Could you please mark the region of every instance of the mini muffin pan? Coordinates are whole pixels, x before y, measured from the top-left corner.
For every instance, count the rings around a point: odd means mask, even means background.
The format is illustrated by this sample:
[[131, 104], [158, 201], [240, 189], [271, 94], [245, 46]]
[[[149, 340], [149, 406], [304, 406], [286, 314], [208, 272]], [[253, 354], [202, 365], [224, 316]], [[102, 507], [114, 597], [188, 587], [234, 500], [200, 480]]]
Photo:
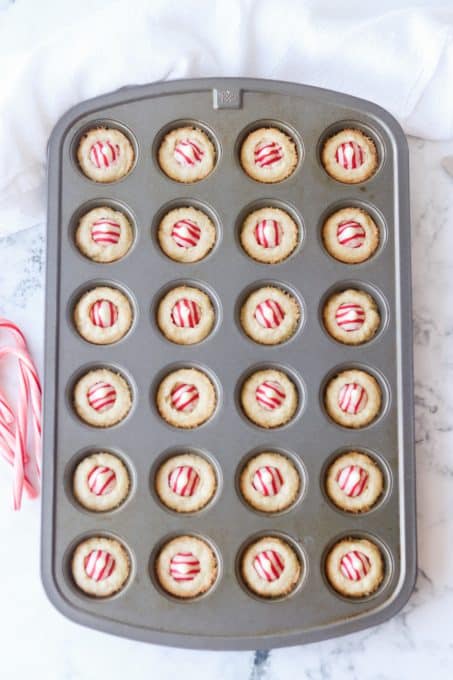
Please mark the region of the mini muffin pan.
[[[76, 106], [59, 121], [51, 137], [49, 151], [42, 570], [46, 591], [57, 608], [76, 622], [101, 630], [154, 643], [196, 648], [249, 649], [299, 644], [360, 630], [388, 619], [403, 606], [412, 591], [416, 570], [411, 332], [410, 257], [407, 143], [400, 127], [388, 113], [371, 103], [333, 92], [294, 84], [236, 78], [191, 80], [126, 88]], [[154, 575], [154, 560], [163, 544], [177, 535], [199, 536], [211, 546], [219, 562], [214, 587], [197, 599], [182, 601], [163, 592]], [[261, 451], [276, 451], [289, 456], [301, 472], [301, 491], [291, 508], [274, 515], [255, 511], [245, 503], [238, 489], [238, 476], [246, 461]], [[171, 454], [195, 451], [213, 463], [219, 484], [212, 500], [200, 511], [181, 515], [163, 506], [152, 485], [157, 466]], [[303, 567], [299, 584], [288, 596], [269, 601], [250, 593], [241, 579], [240, 558], [248, 544], [265, 535], [281, 537], [293, 546]], [[176, 429], [161, 420], [154, 399], [160, 380], [173, 369], [196, 366], [207, 373], [218, 392], [215, 413], [204, 425], [192, 430]], [[94, 535], [118, 538], [129, 554], [132, 569], [123, 589], [110, 598], [96, 599], [81, 593], [71, 577], [71, 556], [80, 541]], [[323, 564], [332, 545], [343, 537], [368, 538], [379, 546], [385, 563], [384, 581], [372, 596], [351, 600], [335, 592], [327, 581]], [[328, 500], [324, 486], [325, 471], [338, 454], [348, 450], [364, 451], [381, 466], [386, 484], [381, 500], [368, 513], [345, 513]], [[269, 282], [291, 292], [300, 303], [301, 319], [295, 334], [280, 346], [259, 345], [246, 336], [239, 322], [241, 303], [249, 292]], [[197, 286], [210, 294], [217, 315], [214, 330], [200, 344], [182, 346], [168, 341], [155, 324], [155, 310], [164, 292], [183, 284]], [[121, 374], [131, 386], [133, 405], [124, 421], [107, 429], [91, 427], [76, 417], [71, 391], [78, 378], [90, 369], [107, 366]], [[88, 343], [77, 333], [72, 320], [73, 307], [80, 294], [99, 284], [118, 288], [129, 297], [135, 316], [127, 336], [105, 347]], [[112, 452], [125, 462], [131, 477], [131, 491], [125, 503], [111, 511], [96, 514], [81, 507], [72, 494], [72, 474], [83, 456], [96, 451]], [[240, 410], [240, 386], [253, 370], [276, 368], [287, 373], [296, 385], [300, 400], [295, 417], [281, 428], [264, 430], [251, 423]], [[325, 412], [323, 393], [328, 379], [353, 366], [371, 373], [381, 385], [383, 401], [380, 415], [366, 428], [355, 430], [337, 426]], [[249, 258], [240, 246], [239, 224], [250, 211], [267, 205], [286, 209], [300, 226], [299, 244], [288, 259], [273, 266]], [[189, 204], [208, 212], [217, 229], [217, 242], [206, 258], [191, 265], [174, 262], [160, 250], [156, 234], [159, 219], [169, 209]], [[352, 286], [372, 293], [381, 312], [381, 327], [371, 341], [359, 346], [345, 346], [328, 335], [322, 321], [322, 305], [328, 296]], [[207, 179], [186, 185], [169, 179], [157, 164], [158, 145], [169, 130], [185, 125], [197, 126], [209, 134], [216, 150], [216, 164]], [[333, 259], [324, 248], [321, 233], [323, 221], [339, 207], [362, 207], [374, 217], [380, 233], [380, 245], [372, 258], [362, 264], [347, 265]], [[122, 259], [105, 265], [88, 260], [78, 249], [73, 238], [80, 217], [95, 206], [108, 206], [128, 214], [135, 235], [132, 247]], [[289, 178], [277, 184], [258, 183], [246, 175], [240, 163], [240, 145], [249, 131], [273, 125], [293, 137], [298, 153], [297, 167]], [[131, 172], [118, 182], [101, 184], [88, 179], [77, 164], [77, 146], [84, 132], [101, 125], [121, 129], [130, 139], [136, 155]], [[323, 141], [343, 128], [359, 128], [374, 140], [379, 156], [378, 170], [368, 181], [348, 186], [328, 176], [320, 161]]]

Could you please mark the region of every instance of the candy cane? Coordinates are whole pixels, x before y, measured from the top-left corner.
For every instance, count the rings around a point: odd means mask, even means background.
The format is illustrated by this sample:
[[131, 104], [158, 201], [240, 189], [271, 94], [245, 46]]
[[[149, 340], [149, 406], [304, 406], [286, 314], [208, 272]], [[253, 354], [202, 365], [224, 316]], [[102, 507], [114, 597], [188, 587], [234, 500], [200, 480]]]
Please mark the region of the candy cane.
[[8, 320], [0, 318], [0, 328], [11, 332], [17, 345], [8, 345], [0, 348], [0, 360], [9, 356], [15, 357], [19, 364], [19, 394], [16, 412], [12, 407], [4, 394], [0, 391], [0, 454], [13, 468], [14, 481], [13, 486], [13, 506], [15, 510], [20, 509], [23, 491], [31, 498], [36, 498], [39, 494], [39, 481], [34, 482], [30, 479], [26, 467], [31, 464], [35, 467], [36, 476], [40, 479], [41, 465], [41, 421], [42, 393], [38, 374], [27, 348], [25, 337], [18, 327]]

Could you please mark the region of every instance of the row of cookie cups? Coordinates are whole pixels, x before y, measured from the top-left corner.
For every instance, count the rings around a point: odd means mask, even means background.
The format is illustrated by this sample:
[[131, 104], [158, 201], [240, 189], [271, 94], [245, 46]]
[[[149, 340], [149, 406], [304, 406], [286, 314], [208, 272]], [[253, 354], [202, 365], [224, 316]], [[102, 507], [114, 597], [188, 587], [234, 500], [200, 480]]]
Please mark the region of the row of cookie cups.
[[[281, 431], [292, 427], [303, 417], [308, 397], [306, 383], [300, 373], [288, 365], [270, 361], [266, 361], [251, 366], [238, 377], [234, 394], [234, 403], [237, 414], [245, 424], [260, 432]], [[288, 422], [280, 426], [268, 428], [258, 426], [246, 416], [241, 405], [240, 395], [245, 382], [254, 372], [271, 369], [280, 371], [290, 378], [296, 389], [298, 401], [294, 414]], [[386, 416], [390, 409], [392, 399], [390, 386], [387, 379], [380, 370], [368, 364], [356, 362], [348, 362], [331, 368], [323, 378], [318, 389], [318, 401], [320, 409], [328, 422], [344, 433], [351, 432], [351, 428], [337, 423], [328, 414], [325, 404], [325, 391], [330, 380], [343, 371], [355, 369], [363, 371], [372, 376], [378, 383], [381, 395], [381, 405], [375, 418], [367, 425], [355, 429], [356, 432], [362, 432], [377, 426]], [[212, 369], [198, 362], [185, 361], [170, 364], [161, 369], [151, 382], [151, 388], [149, 394], [150, 410], [161, 424], [171, 431], [182, 431], [179, 427], [170, 425], [161, 416], [156, 405], [156, 395], [162, 380], [173, 372], [181, 369], [192, 368], [204, 373], [210, 380], [216, 393], [216, 404], [211, 416], [201, 424], [190, 430], [194, 431], [212, 425], [223, 405], [224, 398], [221, 381]], [[83, 426], [100, 430], [84, 421], [76, 414], [73, 402], [74, 387], [80, 378], [91, 371], [99, 369], [107, 369], [119, 375], [127, 384], [131, 395], [132, 405], [126, 416], [121, 420], [105, 429], [112, 430], [123, 426], [132, 418], [139, 395], [139, 391], [129, 371], [118, 365], [110, 362], [96, 362], [79, 367], [69, 380], [66, 389], [66, 402], [69, 413]]]
[[[284, 531], [271, 529], [257, 531], [238, 544], [233, 563], [229, 570], [218, 544], [210, 537], [197, 531], [171, 532], [161, 537], [150, 551], [144, 571], [140, 576], [140, 584], [146, 580], [161, 596], [174, 603], [188, 605], [213, 596], [221, 583], [227, 570], [234, 574], [234, 581], [249, 597], [260, 603], [275, 604], [284, 603], [298, 596], [303, 598], [304, 592], [309, 592], [311, 576], [317, 571], [321, 578], [321, 582], [334, 597], [355, 607], [366, 604], [380, 596], [393, 579], [395, 571], [395, 562], [393, 554], [386, 542], [376, 534], [366, 530], [345, 530], [326, 541], [318, 558], [309, 555], [312, 551], [308, 541], [296, 538]], [[122, 598], [134, 584], [136, 577], [143, 569], [137, 557], [124, 539], [116, 533], [100, 530], [95, 532], [88, 531], [76, 537], [68, 546], [63, 555], [63, 572], [66, 583], [74, 594], [83, 600], [100, 603]], [[192, 598], [183, 598], [173, 595], [162, 587], [156, 575], [155, 568], [156, 558], [166, 543], [180, 536], [196, 537], [206, 543], [215, 555], [217, 566], [217, 572], [214, 582], [204, 593]], [[126, 581], [119, 591], [102, 598], [92, 596], [79, 589], [72, 576], [71, 563], [75, 548], [84, 541], [96, 537], [111, 539], [118, 541], [126, 552], [129, 560], [130, 571]], [[282, 596], [268, 597], [257, 595], [247, 585], [241, 573], [241, 562], [246, 549], [256, 541], [266, 536], [282, 540], [295, 552], [301, 568], [300, 576], [292, 591]], [[384, 570], [383, 578], [378, 588], [369, 595], [357, 597], [348, 597], [336, 590], [328, 580], [325, 567], [327, 556], [332, 548], [343, 539], [369, 540], [378, 548], [383, 560]], [[228, 578], [229, 600], [235, 595], [231, 591], [232, 579]], [[302, 599], [299, 606], [303, 606]]]
[[[290, 202], [271, 197], [258, 199], [249, 203], [239, 211], [232, 226], [238, 253], [248, 261], [261, 266], [277, 266], [288, 262], [303, 252], [308, 236], [307, 226], [299, 210]], [[75, 235], [80, 219], [90, 211], [97, 208], [109, 208], [125, 215], [131, 226], [133, 237], [131, 246], [121, 260], [130, 255], [136, 247], [138, 242], [149, 234], [149, 248], [154, 250], [159, 256], [168, 261], [158, 242], [157, 233], [159, 225], [164, 216], [174, 209], [188, 207], [198, 210], [207, 215], [213, 223], [216, 230], [216, 240], [213, 247], [197, 264], [203, 263], [221, 248], [224, 227], [221, 219], [215, 208], [204, 201], [192, 198], [176, 198], [166, 203], [157, 210], [151, 220], [151, 228], [142, 230], [132, 209], [124, 202], [117, 199], [105, 198], [96, 198], [86, 202], [75, 211], [69, 221], [69, 239], [78, 255], [86, 259], [75, 243]], [[242, 247], [239, 235], [246, 216], [257, 210], [268, 207], [282, 210], [288, 213], [298, 227], [299, 235], [297, 246], [287, 258], [274, 264], [267, 264], [258, 262], [249, 256]], [[386, 221], [382, 213], [371, 203], [355, 198], [346, 198], [331, 204], [322, 211], [315, 229], [320, 250], [329, 260], [338, 261], [329, 253], [324, 244], [322, 233], [323, 225], [329, 217], [338, 211], [347, 208], [354, 208], [362, 210], [372, 218], [379, 231], [379, 245], [371, 257], [362, 263], [354, 264], [341, 263], [351, 267], [363, 267], [380, 255], [385, 248], [388, 238], [388, 231]], [[185, 264], [171, 260], [175, 265]], [[97, 263], [103, 265], [112, 263]]]
[[[323, 319], [323, 311], [327, 302], [331, 296], [352, 289], [367, 293], [376, 303], [380, 318], [379, 328], [370, 339], [359, 344], [362, 346], [377, 342], [388, 328], [390, 315], [388, 303], [382, 291], [369, 282], [355, 279], [348, 279], [336, 283], [322, 294], [318, 309], [318, 323], [324, 334], [334, 343], [345, 347], [349, 346], [333, 337], [326, 329]], [[268, 348], [280, 347], [296, 340], [303, 331], [307, 321], [307, 306], [301, 293], [290, 283], [272, 279], [262, 279], [249, 284], [240, 292], [234, 305], [234, 323], [241, 336], [248, 342], [257, 344], [244, 330], [240, 319], [242, 307], [250, 295], [261, 288], [272, 287], [290, 295], [299, 306], [300, 314], [296, 329], [289, 338], [275, 345], [264, 345]], [[184, 347], [196, 347], [213, 339], [222, 326], [223, 316], [221, 297], [213, 288], [204, 282], [188, 278], [174, 280], [161, 287], [152, 297], [149, 313], [151, 324], [150, 333], [155, 327], [158, 307], [164, 297], [172, 290], [181, 287], [198, 289], [207, 295], [213, 307], [215, 319], [212, 329], [203, 340]], [[136, 330], [139, 313], [139, 306], [135, 295], [123, 284], [111, 279], [94, 279], [83, 284], [70, 296], [67, 309], [67, 321], [81, 339], [85, 340], [74, 325], [74, 310], [77, 303], [84, 294], [99, 287], [108, 287], [119, 291], [127, 298], [132, 310], [132, 324], [125, 334], [118, 340], [111, 344], [117, 344], [125, 340]], [[165, 336], [160, 330], [160, 335]]]
[[[292, 450], [279, 446], [264, 444], [251, 450], [240, 458], [232, 479], [227, 482], [221, 464], [212, 453], [192, 445], [171, 447], [154, 457], [147, 475], [150, 496], [160, 508], [171, 515], [181, 518], [199, 516], [211, 510], [221, 497], [226, 483], [230, 483], [235, 490], [237, 497], [247, 510], [263, 518], [277, 517], [296, 511], [302, 511], [312, 484], [302, 454], [297, 454]], [[327, 456], [321, 468], [317, 482], [323, 499], [334, 511], [352, 519], [370, 515], [383, 507], [391, 495], [393, 484], [393, 476], [389, 464], [382, 455], [364, 446], [350, 445], [340, 447]], [[63, 481], [66, 496], [78, 511], [91, 515], [109, 516], [122, 511], [134, 500], [138, 483], [138, 479], [132, 459], [119, 449], [109, 446], [101, 448], [90, 446], [77, 451], [66, 466]], [[240, 477], [246, 466], [251, 460], [263, 451], [279, 454], [290, 461], [298, 473], [300, 484], [296, 497], [288, 507], [280, 511], [265, 512], [253, 507], [244, 497], [240, 489]], [[207, 461], [212, 466], [216, 479], [216, 488], [210, 500], [199, 510], [187, 512], [180, 512], [171, 508], [162, 501], [156, 491], [156, 474], [163, 464], [182, 453], [196, 455]], [[383, 490], [376, 502], [368, 509], [357, 513], [340, 508], [329, 496], [326, 490], [326, 480], [328, 469], [339, 457], [352, 450], [366, 454], [378, 466], [383, 478]], [[86, 509], [75, 497], [73, 490], [73, 479], [76, 468], [86, 457], [102, 451], [112, 454], [122, 462], [126, 469], [129, 477], [129, 488], [126, 498], [117, 506], [109, 510], [102, 511]]]
[[[93, 181], [84, 174], [80, 167], [77, 156], [78, 149], [83, 136], [92, 130], [99, 128], [118, 130], [129, 140], [134, 152], [134, 160], [126, 175], [109, 183], [119, 183], [134, 175], [134, 171], [140, 163], [141, 156], [151, 156], [155, 170], [168, 181], [175, 182], [162, 169], [158, 160], [158, 152], [166, 135], [180, 128], [194, 128], [202, 131], [209, 139], [215, 150], [214, 167], [208, 175], [196, 182], [204, 181], [215, 175], [216, 171], [224, 163], [231, 164], [241, 170], [246, 178], [255, 182], [242, 167], [240, 156], [241, 148], [247, 136], [256, 130], [263, 128], [275, 128], [291, 139], [296, 149], [297, 163], [294, 169], [288, 177], [274, 183], [278, 185], [296, 177], [303, 167], [309, 148], [303, 141], [304, 133], [295, 129], [293, 125], [279, 120], [267, 118], [253, 121], [236, 133], [236, 139], [231, 145], [231, 153], [226, 151], [227, 144], [222, 144], [219, 137], [211, 126], [202, 121], [191, 119], [181, 119], [170, 122], [155, 134], [153, 140], [142, 145], [130, 128], [123, 123], [109, 119], [93, 119], [78, 130], [70, 144], [70, 155], [73, 167], [88, 183]], [[375, 178], [385, 165], [385, 146], [381, 135], [369, 125], [362, 122], [349, 119], [335, 122], [319, 134], [317, 140], [313, 145], [314, 152], [319, 169], [334, 182], [344, 184], [327, 173], [321, 158], [322, 150], [328, 139], [343, 130], [351, 129], [360, 131], [374, 143], [378, 159], [377, 167], [371, 176], [357, 184], [364, 184]]]

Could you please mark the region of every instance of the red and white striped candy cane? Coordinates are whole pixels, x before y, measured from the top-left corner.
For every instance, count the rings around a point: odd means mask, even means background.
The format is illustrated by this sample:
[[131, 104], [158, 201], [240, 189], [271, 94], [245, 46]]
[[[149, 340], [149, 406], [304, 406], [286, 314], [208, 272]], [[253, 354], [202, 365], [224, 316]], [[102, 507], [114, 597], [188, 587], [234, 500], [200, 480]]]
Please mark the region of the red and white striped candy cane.
[[[0, 328], [8, 331], [12, 334], [16, 344], [0, 347], [0, 359], [9, 356], [15, 357], [19, 363], [19, 395], [16, 412], [4, 394], [0, 392], [0, 451], [3, 458], [13, 466], [14, 481], [13, 486], [13, 509], [20, 509], [24, 489], [30, 498], [36, 498], [39, 494], [39, 483], [41, 463], [41, 423], [42, 391], [37, 371], [29, 353], [25, 339], [21, 331], [16, 325], [4, 318], [0, 318]], [[29, 465], [33, 465], [33, 479], [30, 475]]]

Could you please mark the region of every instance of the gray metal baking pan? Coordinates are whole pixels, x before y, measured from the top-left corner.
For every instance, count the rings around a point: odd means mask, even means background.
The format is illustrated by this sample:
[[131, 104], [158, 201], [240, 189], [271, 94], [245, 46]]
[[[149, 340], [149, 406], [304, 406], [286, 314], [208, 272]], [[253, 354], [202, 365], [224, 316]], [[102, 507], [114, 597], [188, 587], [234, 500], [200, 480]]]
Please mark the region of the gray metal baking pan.
[[[43, 508], [42, 523], [42, 576], [49, 599], [69, 618], [96, 629], [144, 641], [191, 648], [228, 649], [269, 648], [310, 642], [357, 631], [390, 618], [405, 604], [413, 588], [416, 570], [409, 195], [407, 142], [400, 127], [388, 113], [372, 103], [334, 92], [290, 83], [238, 78], [217, 78], [160, 83], [128, 88], [82, 103], [68, 112], [55, 127], [49, 145]], [[304, 468], [304, 497], [289, 511], [274, 517], [255, 513], [241, 502], [235, 484], [236, 469], [249, 453], [265, 447], [291, 452]], [[202, 598], [184, 603], [168, 597], [156, 587], [151, 573], [156, 546], [176, 533], [193, 533], [207, 538], [218, 552], [221, 573], [214, 589]], [[220, 487], [213, 505], [188, 517], [169, 512], [157, 502], [150, 479], [153, 466], [168, 450], [197, 449], [210, 455], [219, 469]], [[236, 570], [238, 550], [259, 533], [280, 533], [292, 538], [304, 562], [304, 579], [292, 596], [274, 603], [249, 596]], [[214, 419], [191, 432], [171, 428], [158, 417], [153, 396], [157, 380], [171, 365], [201, 365], [213, 374], [221, 400]], [[294, 338], [278, 348], [256, 345], [241, 332], [237, 317], [238, 300], [251, 285], [270, 280], [289, 286], [303, 302], [304, 321]], [[160, 292], [174, 281], [198, 281], [214, 293], [220, 321], [214, 333], [199, 345], [184, 347], [167, 342], [155, 327], [153, 309]], [[322, 486], [323, 470], [336, 451], [352, 446], [369, 451], [380, 461], [386, 477], [385, 497], [371, 512], [355, 516], [336, 510], [326, 499]], [[285, 366], [298, 383], [303, 408], [288, 426], [267, 432], [256, 428], [239, 411], [237, 397], [239, 381], [255, 365]], [[375, 595], [356, 602], [342, 598], [328, 586], [323, 569], [324, 552], [339, 536], [371, 536], [383, 549], [387, 577]], [[110, 346], [92, 346], [77, 335], [70, 318], [73, 295], [97, 281], [111, 282], [128, 291], [136, 313], [133, 329], [124, 340]], [[102, 601], [88, 598], [75, 588], [69, 566], [71, 551], [81, 538], [99, 534], [119, 537], [131, 554], [132, 573], [126, 587], [117, 595]], [[117, 367], [129, 380], [135, 396], [131, 415], [117, 426], [103, 431], [84, 425], [72, 412], [70, 386], [83, 368], [106, 365]], [[384, 396], [383, 412], [374, 424], [356, 432], [333, 425], [324, 411], [321, 390], [327, 376], [348, 365], [367, 367], [380, 381]], [[303, 238], [294, 256], [273, 267], [252, 261], [242, 252], [237, 237], [238, 220], [246, 209], [264, 204], [288, 205], [301, 223]], [[129, 466], [134, 487], [126, 504], [111, 513], [96, 514], [80, 509], [71, 494], [71, 473], [84, 452], [100, 449], [116, 451]], [[220, 235], [214, 251], [202, 262], [181, 266], [162, 255], [155, 238], [156, 218], [167, 204], [203, 204], [216, 219]], [[354, 348], [334, 342], [323, 330], [319, 309], [326, 292], [340, 289], [351, 282], [375, 293], [384, 321], [376, 339]], [[191, 121], [205, 127], [215, 142], [218, 156], [216, 168], [204, 181], [184, 186], [168, 179], [156, 163], [156, 145], [162, 133], [179, 121]], [[270, 121], [291, 132], [299, 147], [300, 163], [292, 177], [276, 185], [259, 184], [245, 175], [238, 160], [238, 145], [245, 131]], [[126, 208], [134, 222], [135, 242], [128, 256], [108, 266], [85, 260], [73, 243], [74, 225], [80, 213], [98, 203]], [[131, 174], [117, 183], [101, 185], [87, 179], [78, 168], [74, 151], [80, 133], [102, 121], [125, 130], [135, 146], [137, 162]], [[361, 205], [373, 214], [382, 235], [376, 256], [361, 265], [344, 265], [324, 252], [319, 230], [324, 216], [339, 205]], [[319, 160], [319, 145], [328, 134], [353, 124], [373, 137], [379, 152], [379, 170], [369, 181], [356, 185], [341, 184], [328, 177]]]

